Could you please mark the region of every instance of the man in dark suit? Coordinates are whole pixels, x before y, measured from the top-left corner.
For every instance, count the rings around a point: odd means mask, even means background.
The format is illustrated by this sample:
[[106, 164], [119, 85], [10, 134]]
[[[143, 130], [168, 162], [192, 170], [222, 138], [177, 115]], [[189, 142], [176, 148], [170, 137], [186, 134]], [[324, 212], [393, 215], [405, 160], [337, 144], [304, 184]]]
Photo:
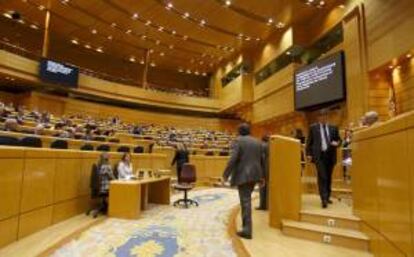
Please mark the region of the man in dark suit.
[[332, 172], [337, 160], [337, 147], [340, 145], [341, 141], [339, 134], [338, 127], [328, 124], [328, 111], [324, 109], [319, 112], [318, 123], [314, 124], [310, 127], [306, 149], [307, 157], [316, 165], [317, 171], [318, 185], [320, 197], [322, 202], [322, 207], [325, 208], [333, 202], [330, 200], [331, 192]]
[[260, 182], [262, 187], [265, 179], [263, 165], [262, 145], [258, 140], [250, 136], [250, 128], [248, 124], [241, 124], [239, 128], [239, 136], [235, 141], [232, 148], [232, 154], [223, 175], [224, 182], [231, 178], [230, 181], [231, 186], [237, 186], [241, 205], [242, 223], [243, 229], [236, 233], [241, 237], [248, 239], [252, 239], [251, 199], [251, 195], [256, 184]]
[[262, 147], [263, 163], [263, 167], [265, 178], [265, 182], [264, 186], [261, 187], [259, 192], [260, 194], [260, 199], [259, 206], [255, 209], [260, 210], [267, 210], [268, 206], [268, 191], [269, 171], [269, 135], [264, 135], [262, 138]]

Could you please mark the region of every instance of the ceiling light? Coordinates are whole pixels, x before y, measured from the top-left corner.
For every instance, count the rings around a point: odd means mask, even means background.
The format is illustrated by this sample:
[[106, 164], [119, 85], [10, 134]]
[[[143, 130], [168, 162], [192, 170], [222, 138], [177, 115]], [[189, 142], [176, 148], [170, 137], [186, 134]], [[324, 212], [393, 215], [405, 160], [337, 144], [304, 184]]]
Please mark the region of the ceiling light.
[[23, 24], [25, 24], [25, 21], [23, 19], [19, 19], [18, 22], [18, 23]]
[[149, 21], [148, 19], [145, 24], [147, 26], [149, 26], [151, 23], [150, 19]]
[[111, 23], [111, 27], [113, 27], [113, 28], [117, 26], [117, 24], [115, 23]]
[[412, 59], [412, 54], [410, 53], [409, 52], [406, 56], [406, 58], [410, 59], [411, 57]]
[[92, 29], [91, 32], [93, 34], [97, 34], [97, 30], [96, 29]]
[[143, 65], [145, 64], [145, 61], [142, 59], [141, 58], [140, 64]]
[[164, 28], [165, 27], [159, 26], [158, 31], [162, 32]]
[[100, 53], [103, 53], [104, 52], [102, 48], [103, 47], [100, 47], [96, 48], [96, 51]]
[[285, 27], [285, 23], [281, 22], [278, 22], [276, 25], [277, 28], [284, 28]]
[[205, 63], [202, 61], [200, 61], [199, 64], [202, 65]]
[[150, 66], [153, 67], [155, 67], [157, 65], [153, 62], [151, 62]]
[[148, 37], [146, 35], [142, 35], [141, 38], [143, 40], [144, 40]]
[[166, 9], [169, 10], [172, 8], [173, 8], [173, 4], [170, 2], [166, 5]]
[[10, 12], [7, 12], [3, 13], [3, 16], [7, 18], [12, 19], [13, 18], [11, 13]]
[[66, 5], [67, 4], [69, 3], [69, 0], [61, 0], [61, 3]]
[[226, 0], [225, 3], [226, 6], [230, 6], [231, 5], [231, 1], [230, 0]]
[[72, 39], [71, 42], [73, 44], [78, 45], [79, 43], [80, 42], [76, 39]]
[[212, 63], [210, 63], [209, 66], [212, 67], [215, 65]]
[[174, 45], [169, 45], [169, 49], [173, 49], [174, 47]]
[[155, 50], [151, 49], [150, 48], [149, 53], [153, 53], [154, 51]]
[[179, 68], [178, 71], [179, 72], [181, 73], [185, 71], [181, 68]]
[[344, 9], [345, 9], [345, 5], [343, 4], [342, 4], [338, 6], [339, 8]]
[[35, 24], [31, 24], [30, 27], [31, 28], [37, 30], [40, 28]]
[[267, 22], [268, 24], [269, 25], [273, 23], [274, 22], [272, 18], [269, 18]]
[[194, 75], [199, 75], [199, 72], [197, 71], [193, 72], [196, 74]]
[[38, 8], [38, 9], [42, 11], [46, 9], [47, 8], [43, 5], [39, 5]]
[[112, 34], [111, 36], [110, 34], [107, 38], [108, 40], [112, 40], [113, 38]]
[[170, 32], [174, 35], [176, 34], [176, 31], [174, 30]]
[[129, 34], [133, 31], [130, 29], [129, 29], [124, 33]]
[[129, 59], [129, 61], [135, 63], [136, 62], [136, 58], [134, 56], [130, 56]]
[[166, 54], [164, 52], [159, 52], [161, 53], [158, 55], [163, 56]]
[[393, 69], [395, 67], [393, 65], [389, 65], [388, 67], [389, 69]]
[[160, 40], [156, 40], [156, 45], [159, 45], [161, 43]]
[[256, 41], [260, 41], [261, 39], [260, 38], [256, 38]]
[[200, 21], [200, 26], [204, 26], [206, 23], [206, 21], [204, 19]]
[[185, 34], [183, 37], [183, 40], [187, 40], [188, 38], [187, 34], [186, 36]]
[[92, 48], [91, 47], [89, 44], [85, 44], [84, 47], [88, 49]]
[[325, 1], [319, 1], [319, 5], [321, 6], [325, 5]]
[[187, 12], [186, 12], [181, 16], [185, 19], [186, 19], [191, 15]]
[[186, 72], [187, 74], [191, 74], [192, 73], [190, 69], [187, 69]]
[[241, 38], [239, 39], [243, 38], [244, 35], [241, 33], [239, 33], [238, 36], [238, 38]]
[[204, 72], [203, 71], [202, 76], [207, 76], [207, 74], [208, 73]]
[[246, 41], [250, 41], [252, 39], [250, 37], [246, 37], [245, 39]]
[[286, 55], [291, 55], [291, 53], [292, 52], [288, 51], [287, 50]]
[[137, 20], [139, 17], [138, 13], [134, 13], [131, 18], [134, 20]]

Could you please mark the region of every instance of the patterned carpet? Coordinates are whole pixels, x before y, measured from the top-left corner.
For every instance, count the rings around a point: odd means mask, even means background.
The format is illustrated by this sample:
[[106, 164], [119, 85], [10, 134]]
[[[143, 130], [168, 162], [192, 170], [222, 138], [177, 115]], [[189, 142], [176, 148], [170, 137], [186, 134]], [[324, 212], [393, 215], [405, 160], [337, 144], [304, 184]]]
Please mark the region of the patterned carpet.
[[[237, 191], [223, 188], [212, 188], [189, 192], [189, 197], [199, 202], [200, 206], [187, 209], [175, 208], [171, 206], [161, 206], [151, 205], [149, 209], [143, 213], [141, 218], [137, 220], [125, 220], [110, 218], [82, 233], [78, 238], [73, 240], [54, 252], [51, 256], [56, 257], [144, 257], [198, 257], [228, 257], [237, 256], [227, 232], [228, 224], [232, 209], [239, 204]], [[174, 195], [173, 200], [182, 195]]]

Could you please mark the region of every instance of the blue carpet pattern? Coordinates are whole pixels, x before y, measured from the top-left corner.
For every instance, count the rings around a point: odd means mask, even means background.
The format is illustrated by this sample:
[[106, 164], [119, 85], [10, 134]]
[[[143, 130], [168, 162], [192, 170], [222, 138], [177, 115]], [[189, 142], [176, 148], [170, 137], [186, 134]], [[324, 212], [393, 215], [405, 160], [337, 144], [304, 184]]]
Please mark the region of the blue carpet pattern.
[[[126, 220], [110, 218], [84, 232], [77, 238], [68, 243], [53, 253], [51, 257], [155, 257], [237, 257], [232, 245], [231, 238], [226, 234], [231, 210], [239, 203], [237, 191], [223, 188], [210, 188], [189, 192], [189, 197], [199, 202], [200, 206], [187, 209], [174, 208], [173, 206], [151, 205], [148, 211], [143, 212], [141, 218], [137, 220]], [[182, 195], [176, 195], [172, 197], [173, 201]]]

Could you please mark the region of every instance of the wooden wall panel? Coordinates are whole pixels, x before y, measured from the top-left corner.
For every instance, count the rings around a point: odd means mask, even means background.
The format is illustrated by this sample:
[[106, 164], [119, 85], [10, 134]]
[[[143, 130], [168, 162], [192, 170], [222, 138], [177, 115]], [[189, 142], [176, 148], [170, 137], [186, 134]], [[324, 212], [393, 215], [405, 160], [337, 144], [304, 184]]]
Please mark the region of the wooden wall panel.
[[392, 73], [392, 81], [395, 91], [396, 100], [398, 113], [403, 113], [408, 112], [414, 109], [414, 59], [410, 59], [401, 65], [400, 68], [394, 69]]
[[53, 210], [52, 206], [48, 206], [48, 207], [43, 208], [32, 211], [21, 215], [19, 219], [19, 227], [18, 238], [21, 238], [34, 233], [43, 229], [51, 225], [52, 223], [52, 210]]
[[17, 240], [18, 228], [18, 217], [8, 218], [10, 219], [1, 220], [0, 223], [0, 248], [9, 244]]

